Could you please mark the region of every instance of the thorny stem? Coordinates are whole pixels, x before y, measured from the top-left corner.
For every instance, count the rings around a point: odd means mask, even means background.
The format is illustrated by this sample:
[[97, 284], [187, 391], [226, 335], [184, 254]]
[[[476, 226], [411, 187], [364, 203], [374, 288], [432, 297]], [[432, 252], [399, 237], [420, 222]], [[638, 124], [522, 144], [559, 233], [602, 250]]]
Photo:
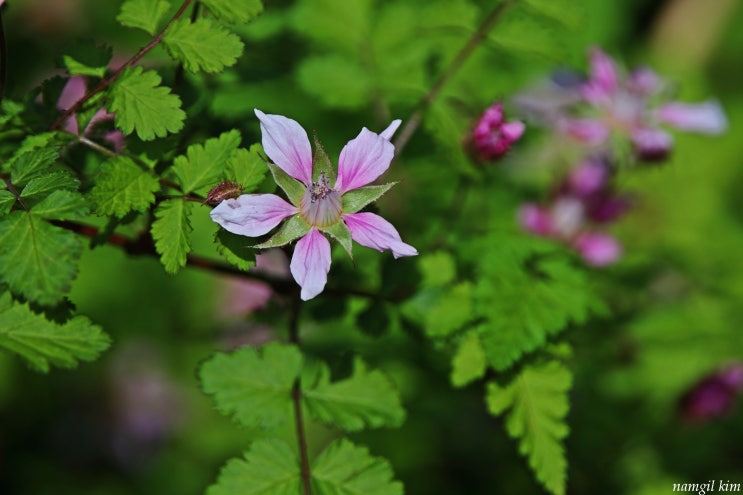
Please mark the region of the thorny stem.
[[4, 30], [2, 18], [2, 12], [0, 9], [0, 102], [2, 101], [6, 79], [7, 71], [7, 50]]
[[[303, 489], [303, 495], [311, 495], [311, 478], [306, 437], [302, 411], [302, 403], [301, 379], [299, 376], [295, 381], [292, 390], [292, 396], [299, 452], [300, 456], [300, 470]], [[299, 348], [299, 316], [301, 308], [301, 302], [296, 291], [293, 297], [289, 326], [289, 341]]]
[[407, 121], [405, 125], [398, 135], [394, 142], [397, 157], [399, 155], [422, 121], [424, 110], [433, 103], [445, 85], [456, 73], [478, 45], [484, 40], [489, 32], [495, 25], [506, 9], [519, 0], [504, 0], [490, 13], [483, 23], [460, 50], [446, 69], [438, 78], [429, 91], [419, 102], [416, 109]]
[[147, 53], [161, 42], [165, 34], [172, 24], [183, 15], [187, 8], [194, 0], [184, 0], [183, 4], [166, 25], [151, 41], [131, 58], [123, 64], [110, 76], [102, 81], [92, 90], [88, 92], [79, 100], [69, 108], [50, 126], [50, 130], [55, 130], [69, 117], [76, 112], [88, 101], [94, 96], [105, 89], [110, 85], [122, 74], [125, 69], [134, 65]]

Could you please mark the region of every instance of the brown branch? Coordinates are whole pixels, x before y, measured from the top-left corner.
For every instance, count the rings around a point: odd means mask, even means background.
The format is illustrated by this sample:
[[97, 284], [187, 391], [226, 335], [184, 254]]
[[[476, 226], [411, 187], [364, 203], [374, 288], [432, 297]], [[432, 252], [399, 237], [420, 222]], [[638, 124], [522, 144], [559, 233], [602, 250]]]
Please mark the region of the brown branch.
[[506, 9], [519, 0], [504, 0], [490, 13], [483, 23], [460, 50], [446, 69], [438, 78], [429, 91], [420, 101], [415, 110], [397, 136], [394, 142], [397, 157], [399, 155], [419, 126], [423, 117], [423, 111], [434, 102], [445, 85], [457, 72], [479, 44], [484, 40], [489, 32], [495, 25]]
[[123, 72], [127, 68], [135, 64], [147, 53], [160, 43], [166, 32], [175, 21], [181, 17], [193, 0], [184, 0], [183, 4], [166, 25], [147, 45], [139, 50], [135, 55], [122, 65], [109, 77], [101, 81], [101, 83], [92, 90], [87, 93], [79, 100], [69, 108], [50, 126], [50, 130], [55, 130], [68, 118], [77, 111], [88, 101], [94, 96], [104, 90], [117, 79]]

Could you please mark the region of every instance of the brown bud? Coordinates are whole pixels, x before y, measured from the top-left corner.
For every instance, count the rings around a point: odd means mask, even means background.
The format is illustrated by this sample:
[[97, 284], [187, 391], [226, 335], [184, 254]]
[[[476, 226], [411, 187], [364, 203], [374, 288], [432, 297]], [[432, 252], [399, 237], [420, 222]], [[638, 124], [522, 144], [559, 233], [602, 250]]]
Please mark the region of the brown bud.
[[204, 202], [204, 203], [215, 206], [227, 199], [233, 199], [238, 197], [242, 192], [242, 186], [232, 181], [223, 181], [210, 190]]

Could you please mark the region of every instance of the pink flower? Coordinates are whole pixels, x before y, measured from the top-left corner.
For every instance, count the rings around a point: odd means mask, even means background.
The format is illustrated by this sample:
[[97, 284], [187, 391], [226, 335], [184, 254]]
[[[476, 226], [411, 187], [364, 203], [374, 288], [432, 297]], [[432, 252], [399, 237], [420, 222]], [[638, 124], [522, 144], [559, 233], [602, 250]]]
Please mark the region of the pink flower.
[[723, 416], [731, 411], [738, 397], [743, 389], [743, 365], [739, 363], [733, 363], [724, 368], [714, 372], [703, 378], [684, 394], [680, 401], [680, 411], [685, 420], [692, 422], [701, 422]]
[[510, 148], [523, 134], [525, 130], [525, 125], [519, 121], [514, 121], [506, 122], [504, 116], [503, 107], [501, 103], [496, 103], [487, 108], [479, 120], [473, 132], [472, 136], [473, 144], [478, 154], [478, 158], [484, 161], [494, 160], [503, 156]]
[[317, 147], [314, 159], [307, 134], [296, 121], [280, 115], [268, 115], [256, 109], [256, 114], [261, 123], [263, 149], [275, 165], [270, 167], [276, 181], [286, 193], [291, 203], [273, 194], [251, 194], [225, 200], [212, 210], [211, 218], [232, 233], [255, 238], [266, 234], [288, 218], [279, 231], [269, 240], [256, 246], [260, 248], [279, 246], [298, 239], [290, 264], [291, 274], [301, 287], [301, 298], [305, 301], [316, 296], [324, 290], [331, 262], [331, 247], [325, 234], [338, 241], [350, 255], [351, 239], [362, 245], [381, 251], [390, 250], [395, 258], [419, 254], [415, 248], [403, 242], [397, 230], [383, 218], [373, 213], [359, 212], [363, 207], [382, 196], [393, 184], [363, 187], [375, 180], [387, 170], [394, 155], [394, 147], [389, 141], [402, 121], [396, 119], [380, 135], [363, 128], [357, 137], [347, 143], [340, 154], [336, 180], [334, 171], [321, 147]]

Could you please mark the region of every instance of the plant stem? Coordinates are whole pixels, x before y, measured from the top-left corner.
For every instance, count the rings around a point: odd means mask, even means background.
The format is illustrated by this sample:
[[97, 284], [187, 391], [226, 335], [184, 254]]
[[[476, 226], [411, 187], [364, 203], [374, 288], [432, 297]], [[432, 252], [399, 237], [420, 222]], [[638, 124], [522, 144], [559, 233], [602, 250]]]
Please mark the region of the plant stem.
[[[311, 477], [309, 462], [307, 444], [302, 411], [302, 403], [301, 378], [298, 377], [295, 381], [293, 386], [292, 393], [295, 417], [295, 421], [300, 459], [300, 469], [303, 491], [303, 495], [311, 495]], [[301, 308], [301, 302], [299, 298], [299, 294], [295, 291], [293, 296], [291, 312], [289, 324], [289, 341], [298, 347], [300, 343], [299, 334], [299, 316]]]
[[88, 101], [94, 96], [105, 89], [119, 77], [127, 67], [130, 67], [137, 63], [143, 56], [160, 43], [165, 34], [172, 24], [183, 15], [187, 8], [194, 0], [184, 0], [183, 4], [160, 32], [144, 47], [139, 50], [135, 55], [122, 65], [111, 75], [107, 78], [103, 80], [92, 90], [88, 92], [79, 100], [69, 108], [50, 126], [50, 130], [55, 130], [69, 117], [76, 112]]
[[449, 65], [435, 82], [427, 94], [421, 99], [416, 108], [394, 141], [397, 156], [399, 155], [419, 126], [423, 117], [423, 111], [434, 102], [445, 85], [457, 72], [479, 44], [484, 40], [489, 32], [495, 25], [506, 9], [518, 0], [504, 0], [490, 13], [483, 23], [460, 50]]

